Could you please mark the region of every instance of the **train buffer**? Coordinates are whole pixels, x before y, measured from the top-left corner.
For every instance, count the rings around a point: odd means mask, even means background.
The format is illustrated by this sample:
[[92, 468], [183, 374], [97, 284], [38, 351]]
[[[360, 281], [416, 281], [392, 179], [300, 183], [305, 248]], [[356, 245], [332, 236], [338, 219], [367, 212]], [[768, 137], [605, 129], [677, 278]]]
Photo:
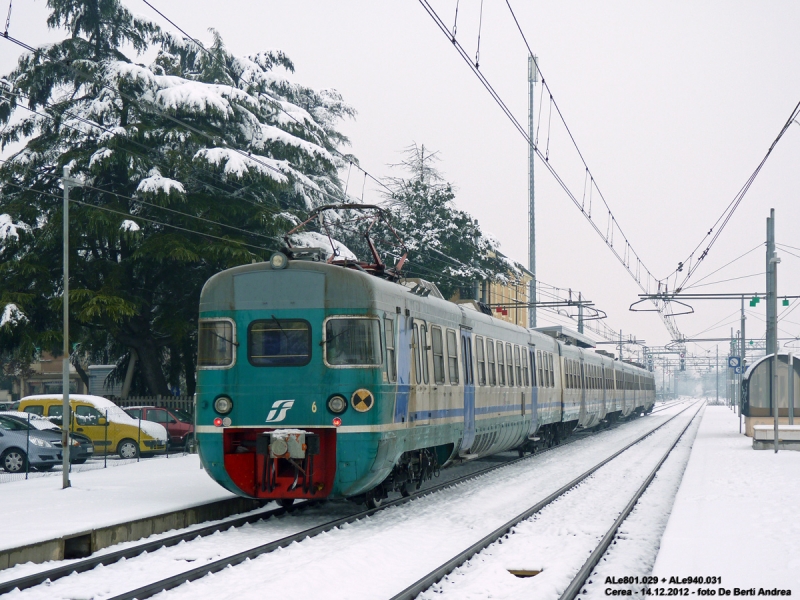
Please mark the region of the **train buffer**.
[[[778, 446], [779, 450], [796, 450], [800, 451], [800, 425], [791, 425], [780, 423], [778, 430]], [[753, 448], [759, 450], [769, 450], [774, 449], [774, 424], [762, 424], [753, 426]]]

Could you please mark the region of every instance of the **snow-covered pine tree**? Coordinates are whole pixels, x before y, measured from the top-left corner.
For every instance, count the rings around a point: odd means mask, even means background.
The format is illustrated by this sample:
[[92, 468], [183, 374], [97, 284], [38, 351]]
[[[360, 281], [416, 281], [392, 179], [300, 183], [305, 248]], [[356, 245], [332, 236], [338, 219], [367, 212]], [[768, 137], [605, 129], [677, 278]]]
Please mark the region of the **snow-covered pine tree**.
[[[60, 345], [62, 191], [59, 179], [64, 165], [86, 186], [71, 189], [71, 197], [80, 202], [71, 206], [71, 338], [94, 360], [118, 359], [121, 365], [134, 349], [140, 361], [134, 388], [150, 394], [168, 394], [170, 386], [184, 384], [189, 395], [194, 392], [197, 304], [202, 283], [220, 269], [265, 258], [281, 244], [274, 236], [295, 221], [294, 213], [342, 195], [336, 170], [343, 164], [336, 150], [347, 143], [336, 124], [355, 113], [334, 90], [314, 91], [278, 75], [294, 68], [289, 58], [277, 50], [240, 58], [228, 52], [217, 32], [208, 50], [161, 30], [155, 23], [134, 15], [118, 0], [48, 0], [50, 27], [67, 30], [69, 37], [22, 56], [16, 69], [1, 80], [0, 143], [24, 146], [0, 165], [0, 312], [10, 305], [23, 316], [0, 327], [0, 349], [14, 350], [16, 357], [31, 360], [37, 347], [57, 351]], [[152, 55], [158, 51], [151, 65], [138, 64], [128, 55]]]
[[446, 298], [452, 297], [459, 288], [469, 288], [476, 282], [504, 275], [508, 269], [508, 264], [496, 258], [497, 242], [482, 232], [477, 220], [454, 205], [455, 193], [452, 185], [443, 179], [435, 164], [439, 160], [437, 152], [432, 152], [423, 145], [413, 144], [405, 149], [405, 157], [399, 166], [406, 171], [407, 176], [387, 179], [387, 185], [393, 191], [387, 197], [391, 210], [393, 224], [409, 250], [409, 258], [405, 269], [407, 277], [419, 277], [435, 282]]

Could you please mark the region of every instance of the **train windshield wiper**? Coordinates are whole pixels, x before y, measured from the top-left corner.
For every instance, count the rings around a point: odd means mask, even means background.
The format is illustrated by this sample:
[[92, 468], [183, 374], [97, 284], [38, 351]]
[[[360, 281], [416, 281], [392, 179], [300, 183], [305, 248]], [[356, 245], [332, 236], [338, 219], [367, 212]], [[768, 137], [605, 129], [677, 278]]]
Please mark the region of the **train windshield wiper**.
[[239, 347], [239, 343], [233, 341], [216, 332], [213, 328], [209, 328], [204, 331], [210, 332], [213, 335], [225, 341], [235, 347]]

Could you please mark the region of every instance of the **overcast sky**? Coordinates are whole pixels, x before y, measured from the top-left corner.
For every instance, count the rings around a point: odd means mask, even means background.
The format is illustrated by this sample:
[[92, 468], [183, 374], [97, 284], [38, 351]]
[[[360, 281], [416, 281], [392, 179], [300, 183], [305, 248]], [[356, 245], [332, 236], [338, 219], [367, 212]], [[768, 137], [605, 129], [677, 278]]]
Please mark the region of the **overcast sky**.
[[[800, 98], [799, 39], [800, 5], [794, 2], [513, 1], [512, 5], [558, 103], [597, 182], [634, 249], [657, 278], [666, 276], [695, 248], [756, 167]], [[315, 88], [336, 88], [358, 112], [357, 118], [342, 125], [362, 166], [377, 177], [395, 173], [386, 166], [399, 161], [402, 149], [414, 142], [440, 152], [442, 174], [457, 187], [457, 204], [478, 218], [483, 229], [499, 239], [503, 253], [527, 263], [527, 145], [416, 0], [311, 2], [306, 0], [245, 2], [152, 0], [154, 4], [193, 36], [208, 42], [210, 26], [219, 30], [231, 52], [244, 55], [267, 49], [283, 49], [296, 64], [295, 80]], [[670, 340], [656, 313], [631, 313], [627, 307], [637, 299], [638, 287], [540, 162], [536, 167], [537, 273], [544, 283], [580, 291], [608, 313], [608, 326], [658, 346]], [[692, 279], [692, 283], [765, 241], [765, 221], [771, 207], [777, 210], [776, 241], [798, 248], [780, 250], [779, 293], [800, 295], [800, 123], [789, 129], [720, 238]], [[479, 67], [520, 121], [527, 124], [527, 54], [507, 7], [502, 0], [484, 0]], [[765, 253], [763, 246], [700, 283], [755, 276], [692, 289], [697, 292], [751, 292], [764, 290]], [[695, 314], [676, 319], [681, 332], [689, 337], [719, 323], [700, 337], [729, 336], [731, 326], [738, 330], [738, 301], [695, 303]], [[47, 30], [45, 1], [17, 1], [13, 7], [10, 34], [34, 45], [63, 36]], [[554, 115], [551, 127], [550, 162], [580, 200], [585, 174]], [[480, 0], [460, 0], [457, 38], [472, 56], [476, 53]], [[764, 335], [764, 302], [748, 312], [747, 337]], [[9, 72], [19, 55], [18, 48], [0, 39], [0, 72]], [[800, 309], [779, 324], [783, 337], [800, 335]], [[432, 4], [446, 23], [453, 23], [456, 0], [433, 0]], [[126, 0], [130, 9], [172, 28], [139, 0]], [[545, 93], [538, 138], [544, 148], [550, 103]], [[379, 200], [379, 190], [367, 183], [364, 200]], [[691, 350], [713, 354], [714, 343], [702, 343]], [[541, 312], [540, 325], [553, 320]]]

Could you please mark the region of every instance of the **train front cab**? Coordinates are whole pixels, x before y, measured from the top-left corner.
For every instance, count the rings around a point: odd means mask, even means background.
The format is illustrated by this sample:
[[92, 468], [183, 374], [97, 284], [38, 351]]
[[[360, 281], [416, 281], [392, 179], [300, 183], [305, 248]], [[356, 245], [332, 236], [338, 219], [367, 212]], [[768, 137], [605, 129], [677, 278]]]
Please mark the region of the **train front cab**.
[[394, 396], [387, 402], [383, 365], [382, 318], [371, 311], [371, 287], [363, 280], [369, 276], [337, 267], [292, 261], [287, 269], [273, 269], [266, 263], [243, 266], [217, 274], [202, 289], [200, 309], [197, 400], [198, 441], [202, 463], [215, 480], [237, 494], [264, 499], [322, 498], [349, 494], [355, 484], [370, 485], [370, 469], [380, 456], [380, 424], [392, 421]]

